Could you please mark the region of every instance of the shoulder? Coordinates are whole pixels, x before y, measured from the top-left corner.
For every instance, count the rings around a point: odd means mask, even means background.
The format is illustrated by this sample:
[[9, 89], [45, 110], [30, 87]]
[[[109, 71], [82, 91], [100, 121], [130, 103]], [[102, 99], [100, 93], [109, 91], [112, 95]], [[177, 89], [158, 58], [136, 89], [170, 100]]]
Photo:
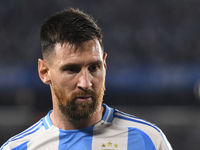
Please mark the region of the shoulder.
[[143, 149], [147, 149], [156, 150], [156, 146], [154, 144], [152, 140], [146, 133], [139, 129], [138, 128], [128, 127], [128, 138], [129, 136], [128, 145], [129, 147], [133, 147], [133, 146], [137, 149], [141, 149], [139, 148], [143, 147]]
[[115, 109], [114, 114], [113, 120], [112, 122], [118, 125], [130, 128], [136, 128], [142, 131], [149, 136], [158, 150], [172, 150], [172, 149], [167, 139], [164, 134], [159, 127], [156, 126], [156, 125], [145, 120], [137, 117], [120, 111]]
[[36, 123], [31, 126], [22, 132], [12, 137], [6, 142], [1, 146], [0, 150], [8, 150], [12, 149], [16, 148], [14, 149], [19, 149], [21, 147], [25, 145], [31, 140], [35, 137], [40, 134], [44, 131], [45, 131], [45, 129], [43, 123], [43, 118]]
[[160, 130], [156, 125], [149, 122], [143, 119], [137, 117], [120, 111], [115, 109], [114, 114], [113, 122], [117, 124], [119, 124], [123, 126], [130, 127], [136, 127], [140, 129], [154, 132], [158, 134], [160, 134]]

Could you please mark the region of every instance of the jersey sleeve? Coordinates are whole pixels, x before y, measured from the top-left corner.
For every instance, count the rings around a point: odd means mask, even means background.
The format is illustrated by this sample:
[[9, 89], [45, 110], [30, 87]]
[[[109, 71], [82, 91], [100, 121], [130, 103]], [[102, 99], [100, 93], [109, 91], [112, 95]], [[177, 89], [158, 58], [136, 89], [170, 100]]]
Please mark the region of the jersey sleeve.
[[134, 150], [132, 149], [143, 150], [156, 150], [156, 148], [154, 144], [148, 135], [142, 131], [136, 128], [128, 128], [128, 150]]

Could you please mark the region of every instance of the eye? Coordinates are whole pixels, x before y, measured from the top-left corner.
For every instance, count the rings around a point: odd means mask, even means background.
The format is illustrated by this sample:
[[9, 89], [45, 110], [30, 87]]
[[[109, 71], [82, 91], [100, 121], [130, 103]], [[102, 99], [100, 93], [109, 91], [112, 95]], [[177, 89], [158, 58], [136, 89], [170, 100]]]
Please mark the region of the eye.
[[100, 67], [97, 65], [93, 65], [89, 67], [89, 71], [94, 72]]
[[70, 73], [76, 73], [80, 72], [80, 68], [78, 67], [69, 67], [64, 70]]

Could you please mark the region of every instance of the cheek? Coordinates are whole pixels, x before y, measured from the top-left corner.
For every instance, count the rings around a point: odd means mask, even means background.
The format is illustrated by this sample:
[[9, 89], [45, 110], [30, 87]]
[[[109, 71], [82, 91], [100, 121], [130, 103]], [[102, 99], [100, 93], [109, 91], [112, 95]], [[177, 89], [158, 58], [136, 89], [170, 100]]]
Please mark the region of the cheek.
[[61, 95], [65, 95], [70, 92], [67, 90], [69, 89], [68, 85], [69, 85], [64, 79], [60, 77], [61, 78], [55, 77], [57, 78], [52, 79], [52, 87], [58, 90], [59, 91], [61, 91], [59, 92], [63, 94]]
[[72, 86], [73, 81], [72, 77], [68, 75], [67, 75], [64, 73], [59, 73], [58, 75], [58, 73], [54, 75], [54, 77], [58, 85], [63, 88], [69, 88], [70, 86], [71, 84]]
[[66, 78], [63, 78], [60, 82], [61, 87], [63, 90], [64, 92], [65, 90], [65, 94], [68, 95], [74, 92], [75, 91], [76, 91], [77, 80], [74, 78], [70, 79]]
[[94, 79], [93, 84], [94, 84], [94, 88], [98, 93], [100, 91], [105, 82], [105, 75], [103, 75], [99, 76], [99, 77]]

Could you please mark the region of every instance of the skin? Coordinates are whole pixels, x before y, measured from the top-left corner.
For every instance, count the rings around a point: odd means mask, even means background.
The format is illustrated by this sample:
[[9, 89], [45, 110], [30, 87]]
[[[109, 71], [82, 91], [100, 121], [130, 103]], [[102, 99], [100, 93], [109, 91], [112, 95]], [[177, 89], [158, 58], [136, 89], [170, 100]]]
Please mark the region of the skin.
[[[67, 99], [59, 99], [56, 95], [55, 89], [58, 89], [64, 93], [64, 97], [69, 97], [73, 92], [84, 91], [89, 89], [95, 92], [95, 93], [99, 93], [103, 86], [104, 86], [106, 73], [106, 60], [107, 54], [103, 52], [99, 43], [97, 39], [93, 39], [95, 40], [90, 40], [83, 43], [79, 46], [77, 51], [75, 46], [72, 46], [67, 43], [61, 46], [60, 42], [56, 44], [54, 49], [55, 53], [52, 53], [48, 59], [38, 59], [38, 69], [39, 75], [42, 81], [46, 84], [50, 85], [51, 92], [52, 94], [53, 110], [50, 117], [54, 125], [59, 128], [65, 130], [71, 130], [85, 128], [91, 126], [95, 124], [101, 120], [104, 112], [104, 108], [100, 103], [94, 114], [90, 117], [85, 119], [75, 120], [71, 119], [65, 114], [63, 114], [59, 108], [59, 102], [65, 104]], [[90, 95], [82, 97], [76, 97], [76, 101], [85, 103], [91, 101]], [[77, 109], [82, 109], [81, 106]]]

